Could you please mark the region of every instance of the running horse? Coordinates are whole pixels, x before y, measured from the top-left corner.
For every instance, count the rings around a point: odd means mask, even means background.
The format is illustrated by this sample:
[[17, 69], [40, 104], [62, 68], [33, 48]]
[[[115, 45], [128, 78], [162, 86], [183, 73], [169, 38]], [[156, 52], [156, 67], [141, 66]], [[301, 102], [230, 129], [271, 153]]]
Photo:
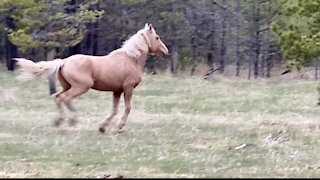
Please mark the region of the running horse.
[[54, 81], [50, 81], [50, 87], [55, 86], [56, 76], [59, 81], [62, 88], [59, 92], [54, 92], [51, 94], [57, 107], [59, 115], [54, 121], [54, 126], [58, 127], [66, 117], [62, 108], [62, 102], [72, 112], [72, 116], [68, 121], [70, 125], [75, 125], [78, 121], [79, 117], [76, 109], [72, 103], [73, 99], [85, 93], [90, 89], [94, 89], [100, 91], [109, 91], [113, 92], [113, 99], [112, 112], [101, 123], [99, 127], [99, 132], [104, 133], [106, 128], [111, 122], [114, 116], [117, 114], [120, 97], [123, 92], [124, 96], [125, 109], [118, 126], [118, 133], [123, 132], [129, 114], [131, 109], [131, 103], [133, 91], [137, 85], [141, 82], [145, 63], [149, 54], [162, 55], [160, 54], [168, 55], [168, 50], [166, 46], [160, 39], [155, 30], [151, 24], [146, 23], [144, 28], [140, 30], [123, 43], [122, 47], [115, 50], [104, 56], [94, 56], [79, 54], [70, 56], [64, 59], [57, 59], [50, 61], [41, 61], [36, 63], [30, 60], [23, 58], [12, 58], [17, 61], [17, 65], [20, 76], [24, 77], [28, 76], [34, 78], [44, 76], [53, 77]]

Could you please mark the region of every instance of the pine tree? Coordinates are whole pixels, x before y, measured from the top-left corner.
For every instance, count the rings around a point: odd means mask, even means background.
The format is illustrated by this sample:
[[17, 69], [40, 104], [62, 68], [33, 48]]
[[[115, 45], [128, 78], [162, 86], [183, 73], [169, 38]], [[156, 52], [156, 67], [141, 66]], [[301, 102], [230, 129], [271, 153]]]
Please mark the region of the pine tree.
[[[6, 7], [3, 9], [11, 9], [12, 13], [9, 14], [14, 20], [16, 28], [6, 27], [9, 39], [14, 45], [18, 46], [21, 52], [25, 52], [33, 48], [46, 48], [50, 50], [57, 48], [65, 49], [77, 45], [83, 38], [86, 31], [86, 24], [95, 22], [100, 18], [103, 13], [103, 11], [94, 10], [94, 11], [89, 10], [89, 7], [98, 1], [91, 1], [79, 4], [70, 4], [68, 0], [59, 0], [55, 1], [43, 0], [42, 1], [36, 0], [30, 0], [27, 4], [25, 0], [16, 0], [1, 4]], [[21, 2], [25, 2], [22, 7]]]

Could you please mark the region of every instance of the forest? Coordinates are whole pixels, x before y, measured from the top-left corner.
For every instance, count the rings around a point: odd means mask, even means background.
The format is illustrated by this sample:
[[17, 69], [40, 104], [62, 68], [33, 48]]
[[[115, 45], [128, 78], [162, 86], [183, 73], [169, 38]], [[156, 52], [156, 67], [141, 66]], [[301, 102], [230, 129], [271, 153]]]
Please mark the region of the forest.
[[188, 0], [107, 0], [58, 0], [54, 1], [44, 0], [0, 0], [0, 62], [6, 66], [8, 70], [14, 70], [15, 64], [14, 57], [25, 57], [35, 61], [50, 60], [57, 58], [64, 58], [76, 54], [85, 54], [98, 56], [107, 54], [121, 46], [124, 41], [143, 27], [145, 23], [152, 23], [169, 49], [169, 56], [163, 57], [149, 56], [145, 69], [147, 73], [156, 74], [167, 72], [175, 76], [183, 73], [188, 76], [199, 75], [207, 78], [215, 74], [220, 74], [245, 78], [268, 78], [280, 74], [284, 71], [294, 69], [300, 70], [306, 67], [314, 69], [314, 78], [318, 79], [319, 73], [320, 35], [320, 0]]

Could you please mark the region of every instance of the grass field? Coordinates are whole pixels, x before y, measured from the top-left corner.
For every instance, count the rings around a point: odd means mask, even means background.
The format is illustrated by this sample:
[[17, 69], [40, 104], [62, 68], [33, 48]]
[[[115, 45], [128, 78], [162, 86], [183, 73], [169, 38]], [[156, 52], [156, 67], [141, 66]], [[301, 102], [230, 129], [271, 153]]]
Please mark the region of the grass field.
[[320, 107], [315, 105], [318, 97], [316, 89], [318, 82], [310, 81], [278, 79], [268, 80], [259, 80], [230, 79], [218, 77], [206, 81], [196, 77], [185, 79], [159, 75], [155, 76], [145, 75], [142, 82], [136, 89], [133, 99], [132, 110], [129, 116], [125, 133], [116, 134], [116, 128], [125, 106], [121, 98], [120, 111], [104, 135], [98, 132], [99, 123], [111, 110], [111, 93], [92, 90], [76, 99], [74, 103], [80, 113], [80, 121], [76, 127], [69, 127], [66, 121], [59, 129], [52, 127], [52, 121], [56, 114], [56, 108], [53, 101], [48, 94], [48, 84], [45, 79], [30, 81], [18, 81], [14, 72], [8, 72], [0, 68], [0, 177], [41, 177], [45, 178], [78, 177], [96, 178], [121, 175], [125, 178], [136, 177], [200, 177], [216, 178], [229, 177], [233, 178], [252, 177], [320, 177]]

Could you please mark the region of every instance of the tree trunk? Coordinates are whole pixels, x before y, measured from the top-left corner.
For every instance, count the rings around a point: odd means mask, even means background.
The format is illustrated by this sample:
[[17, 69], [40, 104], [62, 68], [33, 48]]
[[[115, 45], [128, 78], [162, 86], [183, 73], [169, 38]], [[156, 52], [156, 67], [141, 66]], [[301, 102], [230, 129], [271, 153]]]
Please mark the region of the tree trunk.
[[259, 3], [258, 5], [256, 0], [254, 2], [254, 19], [255, 37], [255, 44], [254, 42], [255, 48], [254, 65], [254, 77], [257, 78], [259, 73], [259, 65], [260, 47], [260, 28], [259, 24], [260, 18], [260, 10]]
[[93, 38], [93, 34], [92, 36], [93, 32], [92, 33], [93, 29], [93, 24], [89, 24], [88, 27], [88, 32], [86, 36], [85, 48], [85, 52], [86, 52], [91, 55], [93, 55], [93, 50], [92, 46]]
[[319, 72], [320, 74], [319, 70], [320, 72], [319, 65], [320, 64], [318, 58], [317, 61], [317, 76], [319, 80]]
[[[266, 58], [266, 77], [269, 78], [271, 77], [270, 70], [271, 72], [272, 64], [273, 64], [272, 59], [273, 59], [272, 50], [271, 33], [271, 26], [272, 20], [273, 19], [269, 18], [268, 23], [266, 43], [267, 43]], [[269, 11], [270, 13], [272, 8], [270, 5], [269, 7]]]
[[[85, 44], [85, 52], [86, 52], [91, 55], [97, 55], [98, 41], [99, 41], [98, 36], [97, 30], [98, 28], [98, 22], [94, 22], [96, 23], [90, 23], [88, 26], [88, 31]], [[99, 3], [97, 3], [94, 10], [98, 10], [99, 8]]]
[[266, 57], [266, 77], [269, 78], [270, 78], [270, 73], [272, 66], [272, 57], [271, 52], [272, 54], [271, 49], [271, 42], [270, 38], [271, 40], [270, 33], [271, 35], [270, 30], [270, 25], [269, 23], [269, 27], [267, 31], [267, 42]]
[[[226, 33], [226, 19], [227, 18], [223, 17], [222, 24], [222, 33], [220, 41], [221, 41], [220, 57], [220, 70], [219, 68], [220, 73], [223, 73], [225, 68], [225, 63], [226, 47], [225, 43]], [[224, 0], [223, 2], [225, 2]]]
[[14, 58], [18, 56], [17, 47], [8, 40], [10, 39], [7, 39], [6, 47], [7, 57], [6, 66], [7, 64], [7, 70], [13, 71], [15, 67], [15, 61], [11, 58]]
[[5, 64], [6, 60], [6, 50], [5, 52], [6, 47], [5, 49], [6, 45], [5, 34], [0, 32], [0, 59], [1, 63]]
[[69, 47], [69, 56], [77, 54], [80, 54], [81, 52], [81, 43], [78, 43], [78, 44], [72, 47]]
[[214, 68], [214, 63], [212, 53], [207, 53], [207, 61], [210, 68], [210, 70], [211, 72]]
[[271, 49], [271, 45], [270, 41], [268, 45], [268, 49], [267, 51], [268, 55], [266, 60], [267, 62], [266, 61], [267, 65], [267, 68], [266, 77], [269, 78], [271, 77], [271, 73], [270, 72], [272, 68], [273, 62], [273, 56], [270, 54], [272, 53]]
[[[80, 54], [81, 52], [81, 42], [78, 43], [78, 44], [72, 47], [67, 48], [69, 49], [69, 56], [77, 54]], [[72, 14], [76, 13], [76, 0], [70, 0], [69, 2], [68, 0], [69, 7], [66, 12]]]
[[249, 61], [248, 74], [248, 79], [251, 79], [252, 69], [252, 58], [250, 58]]
[[315, 69], [315, 80], [318, 80], [318, 66], [316, 64]]
[[195, 60], [196, 62], [196, 58], [197, 48], [195, 40], [196, 38], [195, 32], [192, 32], [191, 39], [191, 46], [192, 50], [191, 48], [192, 54], [192, 66], [191, 70], [190, 75], [193, 76], [195, 71], [196, 65]]
[[[6, 36], [6, 49], [7, 57], [6, 55], [7, 62], [6, 60], [7, 69], [11, 71], [13, 71], [15, 67], [15, 61], [11, 59], [17, 57], [18, 57], [18, 53], [17, 46], [11, 43], [9, 39]], [[6, 19], [6, 26], [11, 29], [15, 30], [16, 26], [15, 28], [14, 19], [10, 16], [9, 15]]]
[[261, 77], [264, 77], [265, 75], [265, 71], [264, 73], [265, 69], [266, 59], [267, 54], [264, 54], [261, 59], [260, 73]]
[[98, 28], [98, 22], [97, 22], [93, 24], [94, 32], [93, 30], [92, 41], [93, 41], [92, 44], [92, 52], [91, 50], [93, 56], [97, 55], [98, 49], [98, 40], [99, 42], [97, 30]]
[[172, 47], [172, 51], [171, 66], [171, 72], [173, 75], [177, 75], [179, 63], [179, 59], [178, 48], [175, 42], [174, 44], [173, 42]]
[[[240, 57], [241, 59], [240, 54], [240, 16], [238, 16], [236, 20], [237, 20], [236, 25], [236, 32], [237, 36], [236, 45], [236, 76], [239, 77], [240, 75]], [[237, 14], [240, 14], [240, 0], [237, 0], [237, 5], [236, 10]]]
[[314, 70], [314, 76], [315, 80], [318, 80], [319, 78], [319, 61], [315, 59], [313, 62]]
[[[93, 40], [92, 55], [97, 55], [98, 53], [98, 41], [99, 43], [98, 34], [98, 30], [97, 32], [99, 25], [99, 21], [98, 21], [94, 23], [93, 26], [93, 38], [92, 36]], [[95, 7], [97, 11], [98, 10], [100, 9], [100, 5], [98, 2]]]
[[266, 32], [266, 34], [262, 36], [261, 41], [263, 41], [259, 43], [261, 43], [260, 52], [260, 59], [261, 57], [260, 62], [261, 60], [260, 67], [260, 77], [264, 78], [265, 76], [266, 63], [268, 55], [268, 32]]

